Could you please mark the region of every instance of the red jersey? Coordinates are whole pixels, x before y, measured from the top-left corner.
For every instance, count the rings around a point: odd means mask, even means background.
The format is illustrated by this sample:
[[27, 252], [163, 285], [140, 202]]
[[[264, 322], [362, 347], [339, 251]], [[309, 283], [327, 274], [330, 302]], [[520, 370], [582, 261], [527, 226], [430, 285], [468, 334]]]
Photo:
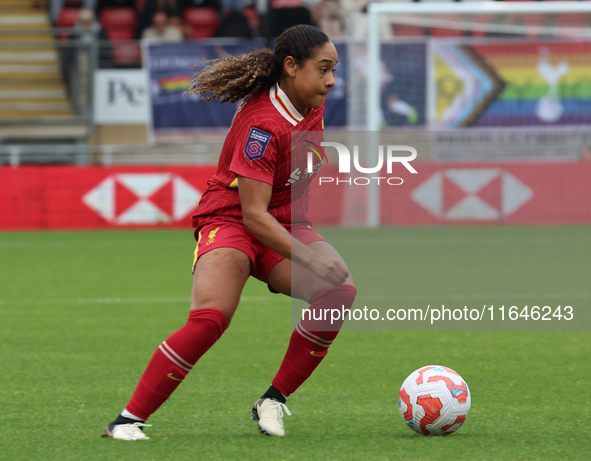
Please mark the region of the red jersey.
[[268, 209], [269, 213], [286, 227], [298, 223], [309, 223], [307, 211], [309, 196], [309, 185], [322, 164], [318, 157], [313, 157], [313, 171], [307, 171], [308, 153], [303, 138], [315, 138], [311, 144], [319, 144], [322, 140], [324, 103], [320, 109], [311, 109], [305, 117], [301, 116], [277, 84], [247, 98], [239, 108], [223, 145], [217, 171], [209, 181], [205, 192], [201, 198], [196, 214], [192, 218], [193, 227], [199, 228], [209, 221], [218, 220], [242, 223], [242, 212], [238, 190], [238, 175], [264, 182], [272, 186], [272, 194]]

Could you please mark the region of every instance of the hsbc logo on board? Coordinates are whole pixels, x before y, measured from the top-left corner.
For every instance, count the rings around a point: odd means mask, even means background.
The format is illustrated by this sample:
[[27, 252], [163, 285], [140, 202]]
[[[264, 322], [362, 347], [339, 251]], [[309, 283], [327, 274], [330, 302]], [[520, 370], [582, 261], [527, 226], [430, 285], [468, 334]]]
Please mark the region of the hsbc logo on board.
[[435, 173], [410, 193], [412, 199], [436, 217], [447, 220], [496, 220], [509, 216], [535, 196], [533, 190], [507, 171], [499, 168], [479, 168], [477, 169], [449, 169]]
[[179, 176], [171, 173], [122, 173], [109, 176], [82, 197], [82, 202], [110, 223], [122, 225], [171, 223], [176, 222], [186, 217], [198, 204], [201, 193]]

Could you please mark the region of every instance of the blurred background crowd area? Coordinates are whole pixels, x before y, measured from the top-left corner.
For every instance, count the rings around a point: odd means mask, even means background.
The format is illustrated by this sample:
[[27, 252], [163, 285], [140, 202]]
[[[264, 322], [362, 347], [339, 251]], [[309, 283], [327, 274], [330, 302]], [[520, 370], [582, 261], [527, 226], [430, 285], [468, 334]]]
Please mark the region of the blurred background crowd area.
[[[169, 42], [217, 37], [254, 38], [267, 35], [277, 37], [284, 29], [297, 24], [309, 24], [319, 26], [332, 37], [344, 36], [345, 30], [342, 5], [336, 0], [274, 0], [270, 2], [253, 0], [50, 0], [49, 4], [51, 20], [54, 26], [62, 28], [77, 27], [92, 27], [103, 39], [118, 40], [140, 39]], [[42, 6], [42, 0], [35, 0], [37, 5]]]
[[[64, 49], [66, 40], [80, 38], [81, 33], [92, 32], [99, 41], [98, 68], [126, 68], [141, 67], [141, 53], [138, 47], [122, 46], [123, 42], [141, 41], [153, 43], [170, 43], [213, 38], [266, 38], [268, 47], [286, 28], [299, 24], [310, 24], [319, 27], [331, 38], [364, 41], [367, 35], [367, 9], [372, 0], [0, 0], [3, 27], [8, 29], [25, 28], [38, 28], [41, 24], [38, 13], [47, 14], [47, 22], [42, 26], [60, 29], [59, 38]], [[589, 14], [567, 14], [552, 15], [542, 14], [505, 15], [501, 14], [472, 15], [470, 21], [484, 25], [484, 28], [443, 27], [426, 23], [398, 23], [382, 21], [379, 26], [381, 39], [396, 37], [459, 37], [463, 36], [482, 37], [511, 36], [511, 26], [522, 33], [520, 27], [552, 27], [587, 28], [591, 26]], [[393, 0], [393, 3], [455, 3], [478, 2], [483, 0]], [[451, 21], [465, 21], [466, 16], [447, 15]], [[486, 25], [501, 25], [499, 29], [486, 29]], [[22, 13], [28, 11], [30, 24]], [[110, 42], [117, 42], [114, 48]], [[66, 52], [65, 61], [69, 59]], [[19, 16], [11, 18], [11, 14]]]
[[[206, 111], [197, 99], [183, 96], [195, 64], [231, 53], [242, 53], [266, 44], [272, 48], [273, 40], [287, 28], [297, 24], [318, 25], [339, 47], [338, 83], [327, 104], [327, 128], [351, 129], [367, 126], [367, 60], [365, 56], [369, 0], [0, 0], [0, 164], [26, 162], [23, 151], [40, 153], [33, 162], [70, 162], [72, 158], [57, 159], [67, 144], [80, 151], [78, 163], [90, 162], [87, 144], [112, 145], [174, 142], [196, 144], [213, 156], [217, 155], [231, 109], [210, 104]], [[525, 41], [562, 38], [577, 29], [588, 34], [591, 24], [588, 12], [561, 12], [557, 14], [464, 14], [459, 12], [440, 17], [393, 14], [380, 16], [379, 33], [383, 44], [389, 44], [378, 77], [381, 93], [380, 128], [410, 127], [414, 129], [435, 128], [427, 122], [444, 116], [470, 87], [461, 70], [435, 59], [431, 66], [424, 43], [462, 36], [461, 41], [482, 37], [509, 37]], [[569, 108], [574, 107], [576, 126], [587, 113], [587, 71], [576, 70], [587, 65], [588, 52], [585, 43], [570, 43], [565, 51], [547, 44], [533, 45], [526, 60], [510, 55], [511, 44], [502, 48], [499, 69], [527, 64], [528, 68], [492, 78], [492, 91], [479, 112], [498, 99], [488, 112], [501, 111], [506, 126], [507, 114], [518, 117], [526, 108], [534, 123], [571, 123]], [[434, 0], [428, 1], [394, 0], [390, 3], [424, 5], [425, 9], [438, 5], [454, 8], [481, 0]], [[513, 95], [523, 82], [526, 93], [532, 85], [523, 81], [526, 74], [540, 84], [536, 94]], [[109, 74], [105, 71], [138, 70], [142, 75]], [[531, 5], [557, 4], [557, 0], [530, 0]], [[564, 62], [573, 52], [576, 58], [568, 67]], [[426, 72], [428, 67], [441, 69], [438, 75]], [[105, 108], [111, 110], [101, 120], [99, 112]], [[439, 90], [427, 91], [435, 85], [427, 78], [429, 74]], [[124, 110], [128, 118], [123, 124], [120, 120]], [[505, 110], [507, 104], [520, 104]], [[135, 111], [143, 117], [129, 115]], [[508, 6], [509, 0], [498, 4]]]
[[[370, 0], [47, 0], [25, 0], [33, 7], [41, 8], [48, 7], [52, 25], [61, 28], [91, 28], [104, 40], [126, 40], [141, 39], [170, 42], [215, 37], [235, 37], [240, 38], [277, 37], [288, 27], [298, 24], [310, 24], [319, 27], [331, 38], [345, 37], [363, 39], [366, 34], [365, 14]], [[529, 15], [517, 16], [488, 15], [477, 19], [481, 22], [500, 23], [519, 26], [559, 26], [562, 21], [569, 26], [589, 27], [589, 15]], [[394, 24], [383, 24], [380, 31], [382, 38], [394, 37], [434, 36], [441, 37], [499, 35], [498, 33]], [[460, 2], [457, 0], [429, 0], [436, 3]], [[399, 3], [421, 3], [415, 0], [393, 0]], [[482, 0], [464, 0], [473, 2]]]

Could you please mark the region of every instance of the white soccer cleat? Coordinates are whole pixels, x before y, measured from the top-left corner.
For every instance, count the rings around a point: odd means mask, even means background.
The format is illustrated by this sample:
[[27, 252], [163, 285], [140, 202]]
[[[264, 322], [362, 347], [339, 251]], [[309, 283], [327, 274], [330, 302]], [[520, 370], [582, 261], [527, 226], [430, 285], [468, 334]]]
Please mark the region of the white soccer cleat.
[[267, 398], [263, 399], [261, 397], [253, 406], [251, 415], [251, 419], [259, 423], [259, 431], [263, 434], [281, 437], [285, 435], [283, 420], [283, 410], [290, 416], [292, 415], [286, 405], [274, 399]]
[[102, 435], [104, 437], [108, 437], [116, 439], [129, 441], [140, 440], [148, 440], [149, 438], [142, 431], [141, 427], [151, 427], [151, 425], [146, 424], [139, 422], [134, 423], [120, 424], [115, 425], [111, 424], [107, 427]]

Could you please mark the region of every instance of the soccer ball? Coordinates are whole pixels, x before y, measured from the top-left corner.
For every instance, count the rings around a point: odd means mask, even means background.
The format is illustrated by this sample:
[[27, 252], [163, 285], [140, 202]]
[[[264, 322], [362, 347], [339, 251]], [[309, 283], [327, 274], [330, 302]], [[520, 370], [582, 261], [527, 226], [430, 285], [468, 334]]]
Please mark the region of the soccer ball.
[[399, 395], [399, 411], [408, 426], [417, 433], [425, 435], [448, 435], [459, 429], [467, 417], [471, 404], [471, 395], [467, 385], [460, 375], [448, 367], [436, 365], [421, 367], [409, 375], [402, 385]]

